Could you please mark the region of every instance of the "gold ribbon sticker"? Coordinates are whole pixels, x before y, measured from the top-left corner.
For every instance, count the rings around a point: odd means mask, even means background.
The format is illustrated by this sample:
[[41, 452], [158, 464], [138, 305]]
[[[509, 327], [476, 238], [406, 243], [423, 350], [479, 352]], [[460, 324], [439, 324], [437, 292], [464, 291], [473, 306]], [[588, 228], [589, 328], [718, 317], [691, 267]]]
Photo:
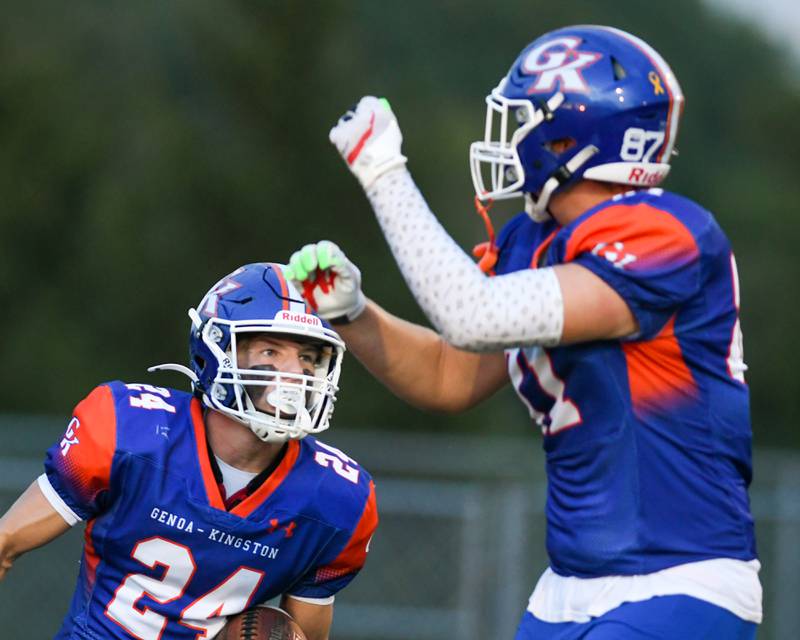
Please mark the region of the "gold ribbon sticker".
[[654, 71], [649, 71], [648, 78], [654, 88], [654, 95], [664, 94], [665, 91], [662, 85], [660, 76]]

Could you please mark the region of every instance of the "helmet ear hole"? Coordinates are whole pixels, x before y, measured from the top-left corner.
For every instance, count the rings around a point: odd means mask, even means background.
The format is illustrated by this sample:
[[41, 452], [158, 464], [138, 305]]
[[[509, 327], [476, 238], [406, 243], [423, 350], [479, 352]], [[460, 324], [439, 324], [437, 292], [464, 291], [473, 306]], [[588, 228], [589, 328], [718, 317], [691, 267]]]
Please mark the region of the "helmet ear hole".
[[611, 56], [610, 58], [612, 67], [613, 74], [615, 81], [619, 81], [625, 79], [628, 75], [625, 69], [619, 61], [615, 57]]
[[545, 142], [542, 146], [552, 153], [558, 156], [572, 148], [577, 144], [576, 138], [568, 137], [564, 137]]

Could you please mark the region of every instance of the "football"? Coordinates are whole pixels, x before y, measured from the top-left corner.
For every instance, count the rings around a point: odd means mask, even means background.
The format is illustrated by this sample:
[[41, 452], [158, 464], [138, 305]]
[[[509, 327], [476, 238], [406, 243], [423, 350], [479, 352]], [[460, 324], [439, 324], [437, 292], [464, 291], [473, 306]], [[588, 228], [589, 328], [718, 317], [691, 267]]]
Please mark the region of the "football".
[[215, 636], [215, 640], [307, 640], [301, 629], [289, 614], [276, 607], [262, 605], [247, 610], [230, 618], [219, 634]]

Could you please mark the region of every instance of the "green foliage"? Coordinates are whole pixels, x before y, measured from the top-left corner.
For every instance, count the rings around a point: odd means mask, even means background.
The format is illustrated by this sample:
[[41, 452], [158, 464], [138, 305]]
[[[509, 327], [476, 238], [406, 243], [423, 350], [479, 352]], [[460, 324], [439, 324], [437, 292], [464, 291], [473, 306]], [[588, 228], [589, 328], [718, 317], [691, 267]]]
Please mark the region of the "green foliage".
[[[641, 4], [632, 0], [556, 4], [513, 0], [489, 6], [476, 0], [390, 3], [365, 0], [314, 2], [181, 1], [170, 3], [60, 3], [43, 0], [6, 11], [0, 30], [0, 194], [0, 289], [4, 302], [0, 356], [7, 365], [0, 396], [4, 411], [65, 412], [96, 383], [112, 378], [184, 385], [170, 376], [146, 376], [147, 364], [185, 360], [187, 320], [184, 313], [218, 277], [244, 262], [285, 259], [303, 243], [327, 237], [341, 245], [363, 269], [367, 293], [401, 316], [423, 320], [392, 262], [364, 196], [327, 141], [327, 130], [347, 106], [366, 93], [389, 96], [403, 128], [411, 167], [435, 211], [463, 246], [482, 240], [482, 225], [472, 212], [466, 148], [483, 131], [483, 99], [523, 46], [539, 33], [564, 24], [609, 22], [645, 37], [672, 63], [688, 98], [678, 157], [669, 185], [713, 210], [732, 239], [742, 276], [743, 319], [757, 443], [799, 445], [794, 427], [800, 402], [792, 367], [798, 356], [791, 334], [798, 323], [797, 264], [792, 251], [800, 239], [793, 206], [799, 197], [800, 133], [798, 85], [786, 77], [787, 62], [751, 30], [707, 12], [696, 0]], [[526, 431], [528, 422], [508, 391], [463, 417], [425, 417], [389, 396], [351, 358], [346, 365], [336, 422], [375, 427], [479, 429], [489, 425], [497, 432]]]

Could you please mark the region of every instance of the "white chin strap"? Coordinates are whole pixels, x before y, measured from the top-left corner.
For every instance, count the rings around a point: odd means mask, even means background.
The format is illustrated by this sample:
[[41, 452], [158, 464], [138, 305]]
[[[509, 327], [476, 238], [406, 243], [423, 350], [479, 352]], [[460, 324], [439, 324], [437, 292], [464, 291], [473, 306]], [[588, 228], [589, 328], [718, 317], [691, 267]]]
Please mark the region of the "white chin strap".
[[525, 210], [529, 217], [536, 222], [545, 222], [552, 218], [547, 209], [550, 199], [553, 194], [562, 184], [567, 179], [573, 174], [592, 157], [600, 151], [595, 145], [587, 145], [567, 162], [564, 166], [568, 174], [565, 178], [560, 179], [554, 175], [549, 178], [545, 183], [539, 195], [538, 199], [534, 199], [531, 194], [525, 192]]
[[[525, 212], [534, 222], [543, 223], [552, 219], [552, 217], [547, 210], [547, 202], [549, 199], [549, 194], [545, 200], [543, 196], [536, 200], [535, 201], [530, 193], [524, 193]], [[554, 179], [551, 178], [545, 186], [547, 189], [547, 185]]]

